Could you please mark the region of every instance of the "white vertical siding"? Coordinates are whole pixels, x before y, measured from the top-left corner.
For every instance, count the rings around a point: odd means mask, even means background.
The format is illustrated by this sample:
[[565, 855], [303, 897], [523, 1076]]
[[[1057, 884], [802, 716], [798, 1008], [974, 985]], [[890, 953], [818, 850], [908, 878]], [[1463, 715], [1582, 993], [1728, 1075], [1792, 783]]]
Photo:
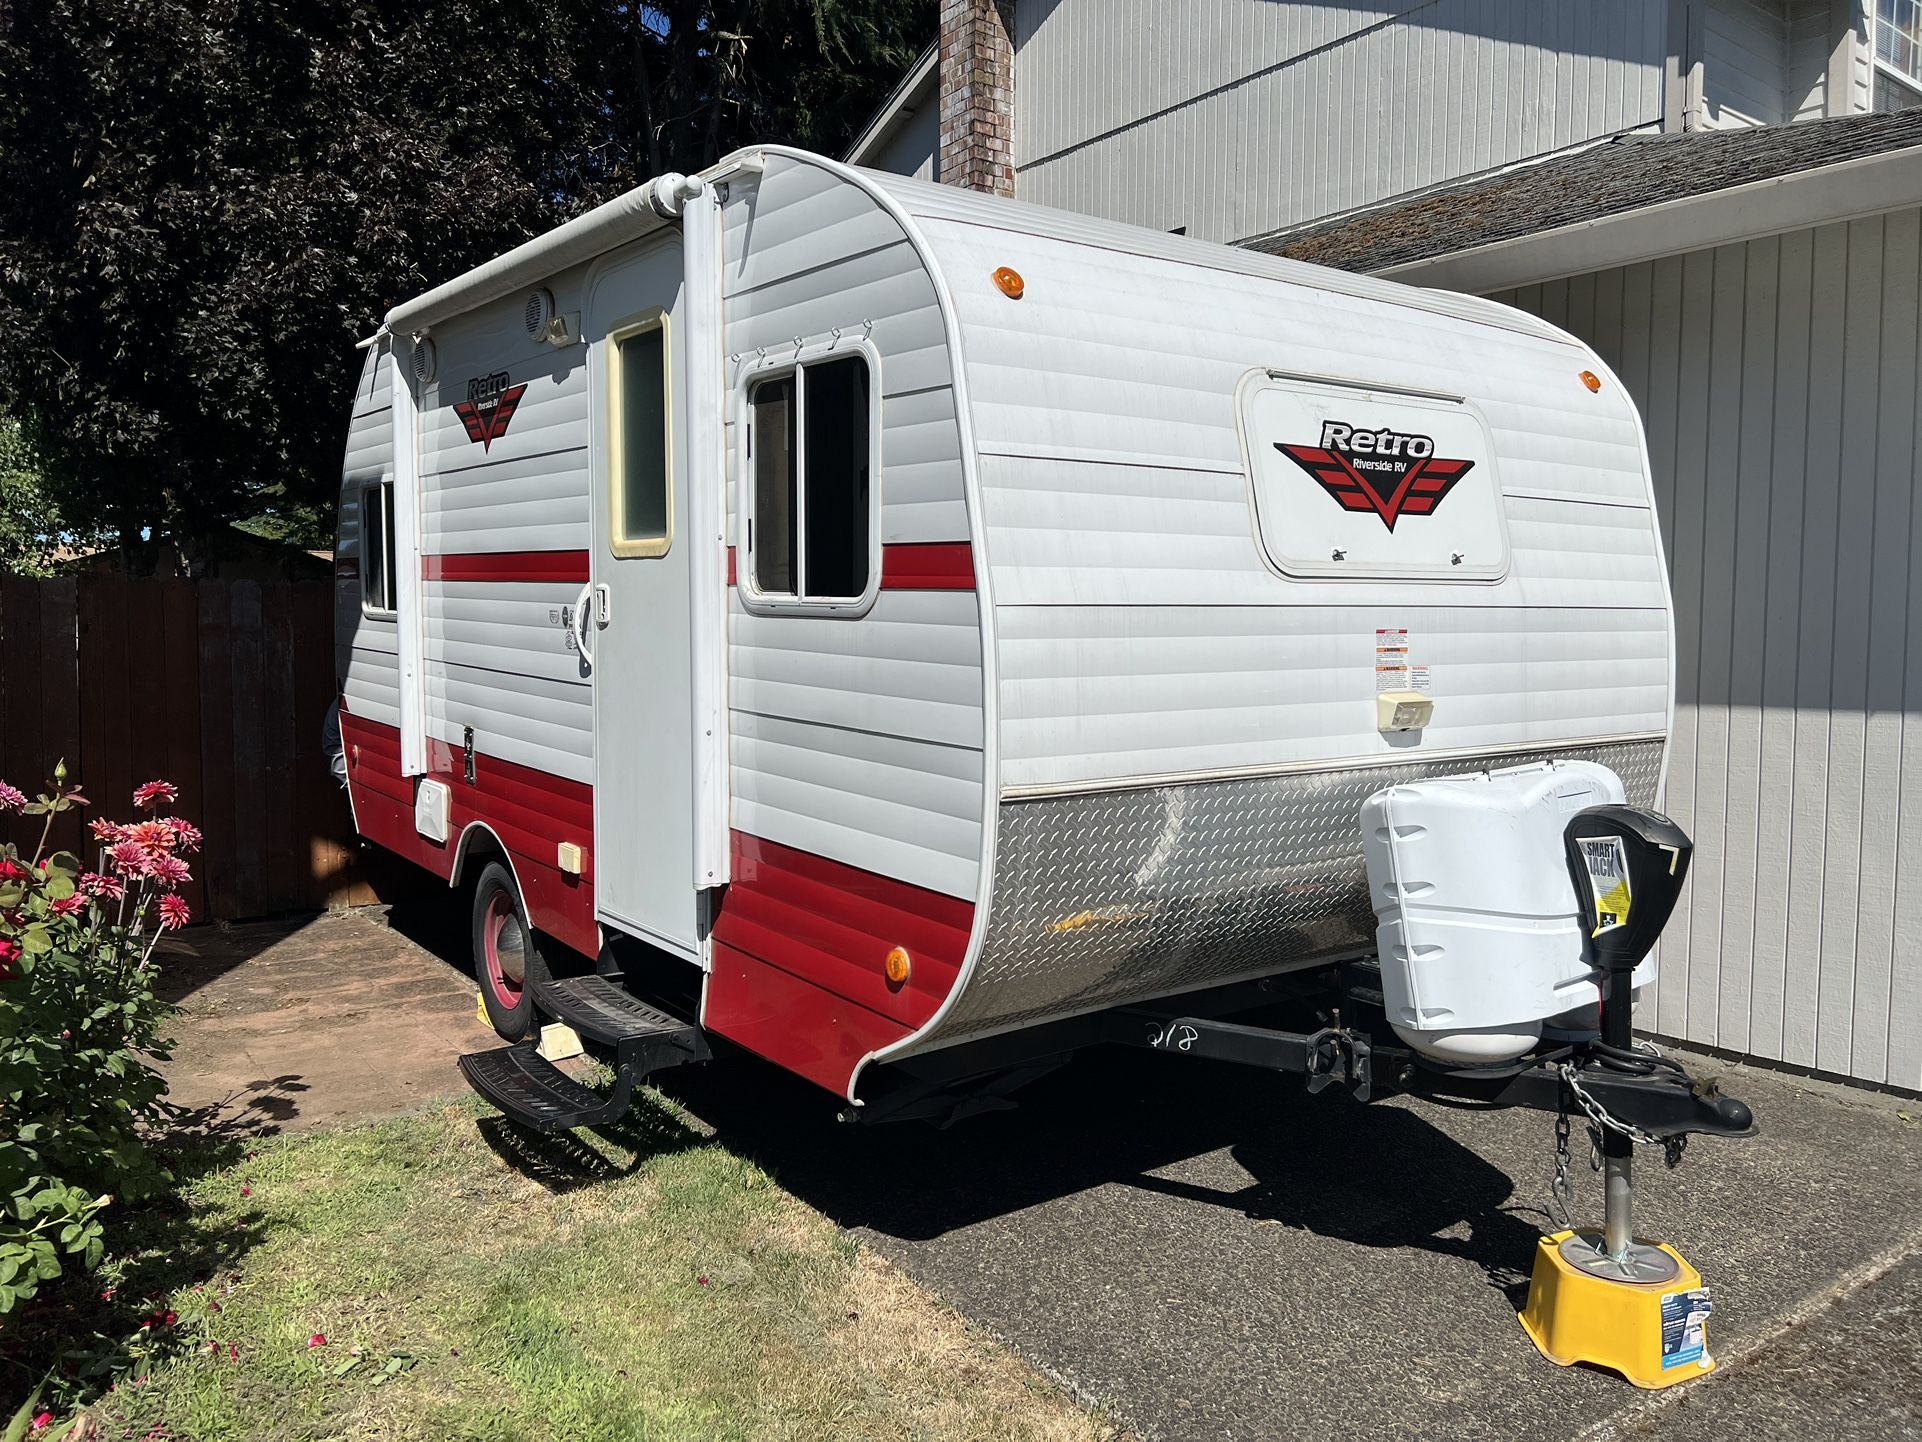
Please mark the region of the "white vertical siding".
[[[1662, 1033], [1876, 1082], [1922, 1087], [1922, 505], [1915, 417], [1922, 408], [1922, 212], [1909, 210], [1609, 271], [1499, 297], [1587, 333], [1643, 404], [1674, 581], [1678, 634], [1678, 712], [1666, 804], [1699, 845], [1691, 886], [1662, 946], [1662, 978], [1642, 1022]], [[1594, 295], [1593, 316], [1577, 314], [1579, 297]]]
[[[983, 680], [978, 600], [972, 591], [882, 590], [867, 615], [845, 618], [750, 612], [734, 591], [729, 619], [732, 825], [750, 834], [941, 892], [973, 899], [978, 878], [983, 808]], [[880, 355], [883, 544], [967, 543], [969, 534], [949, 350], [934, 284], [899, 224], [864, 191], [820, 167], [774, 156], [757, 184], [736, 186], [726, 208], [724, 298], [730, 389], [759, 352], [820, 345], [835, 332], [869, 337]], [[729, 424], [729, 488], [739, 503], [740, 425]]]
[[1062, 0], [1016, 6], [1016, 165], [1021, 199], [1217, 240], [1237, 240], [1617, 132], [1659, 124], [1667, 21], [1664, 0], [1629, 0], [1603, 5], [1542, 5], [1531, 0], [1381, 0], [1355, 5], [1239, 0]]
[[1795, 106], [1785, 102], [1789, 79], [1790, 19], [1786, 0], [1709, 0], [1702, 26], [1704, 119], [1710, 128], [1731, 128], [1782, 123], [1794, 113]]

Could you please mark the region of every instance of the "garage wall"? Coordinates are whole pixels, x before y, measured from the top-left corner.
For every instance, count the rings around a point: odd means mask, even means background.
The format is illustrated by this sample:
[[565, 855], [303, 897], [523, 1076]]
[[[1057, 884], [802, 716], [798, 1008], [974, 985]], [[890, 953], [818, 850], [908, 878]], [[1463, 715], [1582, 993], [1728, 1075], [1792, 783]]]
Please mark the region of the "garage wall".
[[1678, 637], [1678, 708], [1665, 806], [1698, 841], [1693, 879], [1661, 948], [1661, 980], [1638, 1020], [1651, 1031], [1874, 1082], [1922, 1088], [1922, 492], [1918, 484], [1918, 311], [1922, 288], [1922, 212], [1908, 210], [1524, 288], [1497, 296], [1587, 337], [1616, 370], [1644, 412], [1675, 591]]

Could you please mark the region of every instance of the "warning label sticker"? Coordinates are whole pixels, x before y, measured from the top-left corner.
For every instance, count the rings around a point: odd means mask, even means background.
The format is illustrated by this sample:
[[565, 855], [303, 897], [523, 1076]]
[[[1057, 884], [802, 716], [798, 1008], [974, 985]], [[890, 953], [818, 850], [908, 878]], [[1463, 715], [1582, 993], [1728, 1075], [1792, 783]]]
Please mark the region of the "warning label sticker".
[[1618, 836], [1579, 838], [1583, 862], [1589, 878], [1596, 922], [1592, 934], [1597, 936], [1627, 924], [1632, 900], [1624, 840]]
[[1709, 1288], [1703, 1287], [1684, 1292], [1664, 1294], [1661, 1299], [1662, 1365], [1665, 1370], [1703, 1361], [1706, 1353], [1706, 1322], [1713, 1310]]
[[[1416, 689], [1411, 672], [1408, 631], [1404, 628], [1377, 628], [1375, 632], [1375, 675], [1378, 694], [1393, 691]], [[1426, 688], [1426, 668], [1421, 668], [1423, 676], [1422, 689]]]

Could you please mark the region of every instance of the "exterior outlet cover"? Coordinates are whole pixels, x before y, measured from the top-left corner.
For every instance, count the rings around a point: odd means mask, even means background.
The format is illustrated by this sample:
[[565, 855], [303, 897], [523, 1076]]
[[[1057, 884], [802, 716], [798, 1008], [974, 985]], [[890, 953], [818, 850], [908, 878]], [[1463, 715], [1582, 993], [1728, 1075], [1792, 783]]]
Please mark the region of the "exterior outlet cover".
[[1432, 720], [1433, 702], [1429, 697], [1418, 691], [1388, 691], [1377, 695], [1378, 730], [1385, 732], [1402, 732], [1422, 729]]
[[438, 844], [446, 844], [449, 834], [449, 788], [442, 782], [422, 779], [417, 786], [415, 808], [415, 822], [417, 833], [423, 837]]
[[584, 862], [583, 850], [579, 844], [570, 842], [560, 842], [557, 847], [557, 866], [564, 873], [571, 875], [581, 875]]

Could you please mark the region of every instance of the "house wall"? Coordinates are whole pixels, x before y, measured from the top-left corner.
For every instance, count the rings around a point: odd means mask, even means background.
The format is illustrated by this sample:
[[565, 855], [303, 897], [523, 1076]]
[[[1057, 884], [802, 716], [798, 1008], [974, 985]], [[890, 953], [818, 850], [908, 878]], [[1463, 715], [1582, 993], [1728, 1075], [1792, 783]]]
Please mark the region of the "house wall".
[[1616, 369], [1644, 412], [1674, 587], [1678, 635], [1678, 706], [1665, 805], [1698, 844], [1689, 890], [1662, 943], [1660, 985], [1642, 1004], [1641, 1024], [1659, 1033], [1884, 1084], [1922, 1087], [1922, 651], [1922, 495], [1918, 483], [1922, 211], [1911, 209], [1547, 283], [1496, 296], [1584, 335]]
[[934, 89], [929, 87], [924, 103], [892, 130], [872, 154], [859, 157], [854, 163], [890, 173], [931, 181], [938, 178], [939, 119]]
[[1526, 0], [1377, 0], [1373, 3], [1250, 3], [1246, 0], [1194, 0], [1177, 8], [1156, 0], [1022, 0], [1016, 7], [1016, 175], [1020, 199], [1216, 240], [1234, 241], [1626, 130], [1660, 125], [1668, 22], [1665, 0], [1546, 6]]
[[1781, 0], [1706, 0], [1701, 22], [1703, 109], [1701, 117], [1705, 128], [1726, 128], [1784, 123], [1792, 113], [1788, 103], [1790, 47], [1790, 7]]

